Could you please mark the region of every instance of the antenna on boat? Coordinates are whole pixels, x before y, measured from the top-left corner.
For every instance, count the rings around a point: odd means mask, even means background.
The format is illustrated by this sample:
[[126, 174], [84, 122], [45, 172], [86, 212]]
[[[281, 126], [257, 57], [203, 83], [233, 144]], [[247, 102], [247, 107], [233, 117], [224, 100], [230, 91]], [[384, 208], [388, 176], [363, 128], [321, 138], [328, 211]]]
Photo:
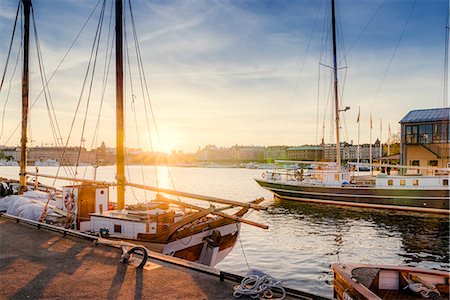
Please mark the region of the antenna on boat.
[[331, 8], [332, 14], [332, 31], [333, 53], [333, 63], [334, 85], [334, 89], [335, 111], [335, 115], [336, 137], [336, 156], [337, 170], [339, 171], [341, 168], [340, 143], [340, 134], [339, 130], [340, 122], [340, 118], [339, 114], [340, 112], [339, 108], [338, 87], [338, 75], [336, 47], [336, 31], [335, 8], [335, 0], [331, 0], [332, 10]]
[[23, 61], [22, 84], [22, 111], [21, 136], [20, 159], [20, 188], [19, 193], [25, 192], [27, 188], [26, 183], [26, 174], [27, 152], [27, 136], [29, 101], [29, 36], [30, 14], [31, 0], [22, 0], [24, 19], [23, 49]]
[[116, 167], [117, 193], [118, 209], [123, 209], [125, 205], [125, 181], [126, 183], [124, 160], [125, 162], [124, 135], [123, 89], [123, 51], [122, 18], [122, 11], [123, 7], [122, 0], [116, 0], [115, 17], [115, 23], [116, 21], [115, 29], [116, 51]]

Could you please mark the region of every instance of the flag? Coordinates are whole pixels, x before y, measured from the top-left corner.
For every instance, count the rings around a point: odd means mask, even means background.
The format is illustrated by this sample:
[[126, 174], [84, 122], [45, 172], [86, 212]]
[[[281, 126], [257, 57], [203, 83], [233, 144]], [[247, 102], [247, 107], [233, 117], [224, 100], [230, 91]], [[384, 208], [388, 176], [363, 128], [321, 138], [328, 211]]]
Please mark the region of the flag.
[[360, 107], [358, 107], [357, 123], [361, 122], [360, 121]]

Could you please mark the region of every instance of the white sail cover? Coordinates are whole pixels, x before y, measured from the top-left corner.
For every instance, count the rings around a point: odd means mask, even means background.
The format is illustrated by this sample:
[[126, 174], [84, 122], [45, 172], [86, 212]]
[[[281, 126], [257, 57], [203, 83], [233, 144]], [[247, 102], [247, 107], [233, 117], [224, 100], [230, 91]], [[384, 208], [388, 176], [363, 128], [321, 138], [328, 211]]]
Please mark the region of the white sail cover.
[[[39, 221], [44, 211], [47, 201], [49, 206], [55, 206], [55, 200], [49, 200], [49, 194], [47, 193], [36, 191], [29, 191], [21, 195], [13, 195], [0, 198], [0, 211], [12, 215], [32, 220]], [[60, 215], [56, 213], [49, 207], [47, 207], [47, 215], [56, 217]]]

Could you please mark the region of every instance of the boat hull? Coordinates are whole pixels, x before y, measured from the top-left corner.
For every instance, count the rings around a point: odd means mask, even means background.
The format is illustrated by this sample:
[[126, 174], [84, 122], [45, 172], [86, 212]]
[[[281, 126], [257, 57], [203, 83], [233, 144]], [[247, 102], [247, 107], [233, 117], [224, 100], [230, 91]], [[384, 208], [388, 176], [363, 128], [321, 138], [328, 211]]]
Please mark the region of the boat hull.
[[391, 209], [418, 211], [437, 213], [450, 213], [449, 207], [450, 189], [391, 189], [372, 187], [361, 187], [349, 185], [328, 187], [327, 186], [300, 184], [288, 184], [280, 181], [255, 179], [260, 186], [274, 193], [277, 197], [281, 199], [328, 204]]

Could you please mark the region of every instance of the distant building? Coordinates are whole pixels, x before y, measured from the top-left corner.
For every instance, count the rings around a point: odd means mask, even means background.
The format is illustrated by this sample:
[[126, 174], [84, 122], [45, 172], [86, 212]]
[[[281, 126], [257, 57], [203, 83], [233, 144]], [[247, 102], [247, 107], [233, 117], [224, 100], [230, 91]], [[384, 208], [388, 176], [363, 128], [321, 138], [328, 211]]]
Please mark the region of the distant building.
[[284, 160], [288, 159], [287, 154], [287, 146], [269, 146], [265, 148], [264, 153], [264, 160], [268, 161], [279, 160]]
[[449, 122], [450, 108], [439, 108], [437, 109], [424, 109], [411, 111], [400, 121], [401, 127], [400, 156], [401, 164], [405, 165], [424, 166], [450, 167], [450, 127]]
[[12, 157], [12, 160], [17, 161], [17, 162], [20, 161], [20, 148], [18, 147], [14, 147], [0, 146], [0, 151], [3, 155], [5, 157]]
[[288, 160], [311, 161], [318, 161], [322, 160], [323, 155], [323, 151], [324, 151], [322, 146], [318, 146], [304, 145], [306, 146], [293, 147], [287, 148], [286, 151]]
[[56, 160], [62, 165], [74, 165], [78, 162], [82, 161], [81, 159], [86, 157], [86, 149], [78, 147], [33, 147], [28, 149], [28, 157], [27, 159], [29, 163], [33, 163], [37, 161], [45, 161], [49, 159]]

